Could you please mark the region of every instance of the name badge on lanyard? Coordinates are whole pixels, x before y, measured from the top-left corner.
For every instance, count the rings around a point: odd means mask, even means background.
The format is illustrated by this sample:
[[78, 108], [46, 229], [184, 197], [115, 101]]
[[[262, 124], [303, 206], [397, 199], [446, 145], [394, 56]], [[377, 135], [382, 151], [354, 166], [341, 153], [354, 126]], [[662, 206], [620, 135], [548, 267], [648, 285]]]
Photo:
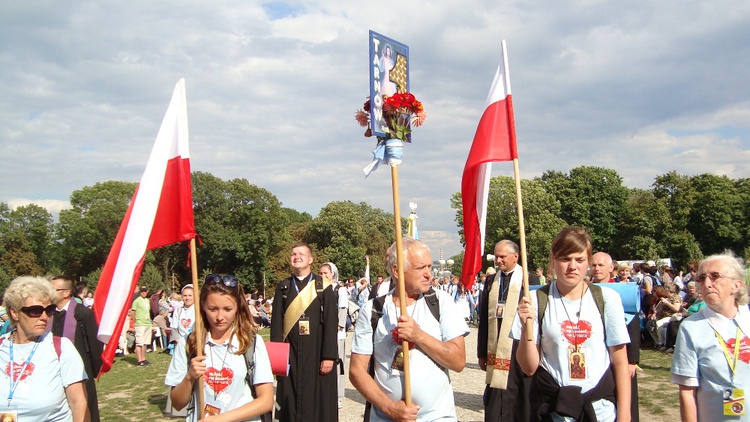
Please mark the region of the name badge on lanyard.
[[731, 353], [726, 343], [718, 331], [714, 330], [717, 338], [727, 361], [731, 372], [732, 385], [724, 388], [723, 399], [723, 416], [744, 416], [746, 411], [745, 408], [745, 400], [744, 389], [738, 387], [734, 381], [740, 349], [740, 345], [742, 342], [742, 333], [741, 328], [737, 327], [734, 343], [733, 353]]

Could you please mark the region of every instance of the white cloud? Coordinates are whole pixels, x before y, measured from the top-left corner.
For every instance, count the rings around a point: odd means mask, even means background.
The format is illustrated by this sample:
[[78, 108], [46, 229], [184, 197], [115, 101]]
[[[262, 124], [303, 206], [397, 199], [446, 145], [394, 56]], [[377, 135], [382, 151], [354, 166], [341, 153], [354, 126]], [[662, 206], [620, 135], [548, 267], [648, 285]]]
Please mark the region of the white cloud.
[[[416, 130], [400, 171], [401, 211], [408, 215], [408, 201], [419, 202], [420, 231], [433, 249], [449, 256], [461, 251], [450, 196], [459, 190], [463, 166], [499, 57], [499, 40], [507, 38], [511, 71], [522, 177], [534, 177], [549, 169], [567, 171], [582, 164], [616, 168], [628, 186], [647, 188], [655, 176], [674, 169], [684, 174], [710, 172], [748, 178], [749, 117], [750, 21], [750, 3], [725, 0], [686, 3], [677, 1], [616, 3], [593, 0], [547, 3], [470, 1], [438, 3], [424, 1], [365, 3], [337, 0], [286, 2], [171, 2], [125, 3], [5, 2], [0, 4], [0, 68], [4, 69], [0, 85], [0, 148], [0, 202], [20, 198], [66, 202], [72, 191], [105, 180], [139, 180], [176, 79], [186, 77], [193, 168], [224, 178], [245, 178], [277, 195], [284, 204], [314, 214], [330, 200], [364, 201], [391, 212], [390, 172], [383, 168], [365, 180], [361, 171], [371, 158], [372, 141], [364, 139], [352, 116], [367, 94], [367, 32], [368, 28], [410, 45], [412, 89], [425, 104], [429, 115], [426, 125]], [[511, 165], [495, 164], [495, 174], [512, 175]]]

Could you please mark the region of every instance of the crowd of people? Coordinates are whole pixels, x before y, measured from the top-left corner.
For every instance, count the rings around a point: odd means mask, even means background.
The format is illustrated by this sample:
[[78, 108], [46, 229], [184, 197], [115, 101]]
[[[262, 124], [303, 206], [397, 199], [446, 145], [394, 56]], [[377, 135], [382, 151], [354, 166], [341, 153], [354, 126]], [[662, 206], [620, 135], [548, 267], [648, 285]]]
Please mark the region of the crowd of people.
[[[582, 227], [567, 227], [554, 238], [550, 249], [550, 271], [537, 270], [527, 275], [533, 294], [524, 297], [518, 244], [506, 239], [494, 245], [494, 264], [468, 288], [456, 277], [435, 277], [430, 249], [422, 241], [404, 237], [399, 251], [394, 243], [385, 253], [386, 273], [370, 281], [368, 257], [358, 279], [341, 279], [336, 265], [329, 261], [315, 268], [311, 248], [302, 242], [292, 246], [290, 258], [291, 275], [277, 284], [273, 297], [265, 298], [258, 291], [245, 292], [239, 279], [229, 274], [208, 274], [202, 282], [198, 299], [190, 283], [173, 292], [138, 287], [120, 339], [119, 354], [136, 354], [136, 366], [148, 366], [147, 353], [158, 345], [172, 356], [165, 380], [169, 390], [166, 413], [193, 421], [229, 420], [336, 421], [344, 400], [346, 376], [365, 400], [365, 421], [457, 420], [450, 371], [461, 372], [468, 361], [464, 338], [470, 333], [469, 324], [477, 325], [477, 365], [485, 372], [484, 421], [593, 421], [638, 420], [637, 370], [642, 346], [674, 354], [671, 373], [678, 390], [681, 416], [685, 421], [750, 420], [743, 389], [750, 377], [750, 313], [744, 263], [729, 252], [689, 263], [683, 272], [649, 262], [617, 263], [605, 252], [594, 253], [590, 236]], [[95, 380], [101, 366], [102, 345], [96, 338], [97, 324], [92, 311], [93, 294], [69, 278], [18, 277], [6, 290], [1, 311], [0, 360], [6, 382], [0, 381], [0, 395], [6, 394], [8, 405], [1, 411], [18, 420], [100, 420]], [[289, 352], [286, 370], [272, 369], [271, 345], [286, 344]], [[624, 283], [636, 293], [641, 306], [626, 305], [612, 283]], [[354, 331], [348, 366], [345, 343], [349, 330]], [[270, 344], [257, 333], [261, 327], [270, 327]], [[403, 259], [402, 272], [398, 269], [399, 254]], [[404, 285], [404, 297], [394, 287]]]

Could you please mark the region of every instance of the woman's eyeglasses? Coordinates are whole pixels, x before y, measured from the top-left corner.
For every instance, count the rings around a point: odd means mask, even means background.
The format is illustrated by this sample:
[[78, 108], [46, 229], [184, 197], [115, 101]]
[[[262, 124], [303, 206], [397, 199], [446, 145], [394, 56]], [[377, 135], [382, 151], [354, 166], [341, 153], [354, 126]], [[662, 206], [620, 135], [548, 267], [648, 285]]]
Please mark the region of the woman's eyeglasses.
[[221, 283], [227, 287], [234, 288], [238, 286], [239, 280], [235, 276], [231, 275], [210, 274], [205, 277], [204, 284], [217, 284]]
[[725, 275], [719, 274], [721, 273], [714, 271], [710, 271], [712, 272], [698, 274], [697, 277], [698, 282], [702, 283], [705, 282], [706, 278], [708, 278], [713, 282], [721, 278], [727, 277]]
[[46, 313], [48, 317], [51, 317], [54, 313], [57, 307], [53, 304], [46, 307], [39, 305], [24, 307], [20, 308], [20, 311], [33, 318], [37, 318], [41, 317], [43, 313]]

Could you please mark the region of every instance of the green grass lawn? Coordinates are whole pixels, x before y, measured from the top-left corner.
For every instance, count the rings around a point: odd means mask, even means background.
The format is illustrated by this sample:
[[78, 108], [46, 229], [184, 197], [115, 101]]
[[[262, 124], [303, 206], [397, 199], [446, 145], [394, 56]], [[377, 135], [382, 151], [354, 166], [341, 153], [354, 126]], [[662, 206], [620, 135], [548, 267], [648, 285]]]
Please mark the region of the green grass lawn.
[[[138, 368], [135, 354], [116, 358], [111, 370], [100, 378], [97, 386], [101, 419], [105, 421], [156, 421], [179, 420], [166, 418], [162, 414], [167, 398], [168, 388], [164, 383], [165, 376], [171, 359], [170, 355], [157, 352], [147, 353], [147, 358], [153, 365]], [[268, 340], [270, 333], [270, 329], [263, 329], [260, 333], [264, 340]]]

